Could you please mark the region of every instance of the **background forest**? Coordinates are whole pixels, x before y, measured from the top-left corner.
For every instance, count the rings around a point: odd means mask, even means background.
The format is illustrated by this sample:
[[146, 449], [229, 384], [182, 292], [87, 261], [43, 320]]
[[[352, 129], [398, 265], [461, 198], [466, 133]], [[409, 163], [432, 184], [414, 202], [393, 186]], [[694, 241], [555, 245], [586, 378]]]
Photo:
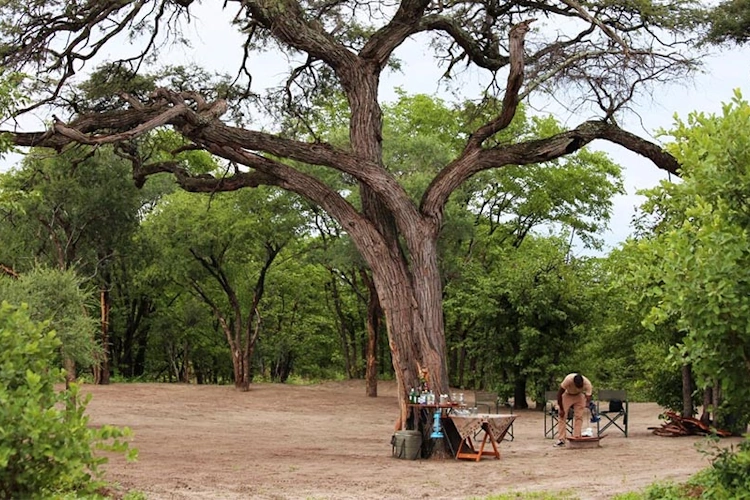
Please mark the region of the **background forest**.
[[[598, 388], [625, 388], [635, 399], [650, 400], [692, 414], [701, 403], [721, 405], [742, 422], [750, 395], [744, 384], [748, 317], [744, 197], [750, 137], [736, 132], [749, 130], [750, 109], [738, 94], [720, 116], [692, 115], [669, 132], [670, 148], [684, 166], [683, 179], [650, 190], [632, 238], [605, 257], [571, 247], [573, 234], [595, 250], [610, 216], [612, 196], [622, 190], [620, 168], [604, 154], [586, 149], [560, 160], [523, 169], [509, 168], [479, 174], [452, 195], [440, 243], [449, 369], [452, 387], [490, 390], [519, 407], [538, 400], [568, 371], [586, 372]], [[79, 148], [58, 155], [36, 150], [1, 178], [0, 261], [3, 265], [0, 294], [7, 301], [29, 303], [36, 319], [50, 319], [63, 342], [61, 354], [69, 374], [98, 383], [133, 380], [228, 384], [243, 376], [232, 362], [233, 355], [249, 355], [248, 379], [285, 382], [364, 377], [369, 358], [382, 380], [394, 377], [383, 323], [368, 333], [369, 275], [341, 228], [321, 211], [300, 198], [271, 187], [211, 194], [180, 191], [167, 173], [150, 178], [140, 190], [133, 183], [129, 166], [107, 148]], [[384, 105], [384, 134], [390, 138], [384, 157], [409, 192], [418, 198], [434, 169], [456, 153], [480, 111], [467, 102], [452, 106], [432, 96], [400, 94], [398, 101]], [[316, 109], [317, 128], [333, 143], [346, 141], [342, 101], [335, 99]], [[533, 138], [557, 132], [555, 119], [519, 113], [506, 133]], [[209, 154], [193, 152], [188, 159], [192, 172], [221, 174]], [[143, 147], [177, 141], [165, 131], [150, 135]], [[721, 389], [730, 397], [704, 400], [704, 387]], [[357, 196], [344, 178], [337, 178], [337, 190]]]
[[[377, 395], [377, 379], [394, 377], [404, 391], [427, 366], [437, 388], [488, 389], [521, 408], [538, 401], [568, 371], [584, 371], [598, 388], [627, 389], [633, 399], [649, 399], [692, 416], [700, 406], [726, 426], [743, 428], [750, 418], [750, 316], [747, 229], [748, 104], [738, 92], [717, 116], [693, 114], [662, 133], [663, 146], [621, 129], [618, 117], [647, 85], [689, 77], [707, 44], [747, 42], [746, 5], [731, 1], [710, 10], [693, 1], [672, 5], [508, 3], [450, 4], [406, 1], [395, 6], [372, 3], [374, 17], [364, 20], [344, 3], [242, 2], [231, 24], [246, 40], [237, 78], [209, 74], [199, 68], [167, 65], [151, 73], [162, 43], [186, 44], [179, 21], [197, 7], [187, 0], [163, 2], [149, 11], [142, 2], [36, 5], [10, 2], [1, 6], [9, 21], [0, 25], [3, 117], [51, 109], [65, 111], [40, 132], [7, 131], [0, 146], [29, 146], [25, 159], [0, 177], [0, 297], [12, 303], [28, 303], [33, 319], [50, 321], [62, 342], [59, 354], [69, 378], [231, 384], [244, 391], [257, 379], [283, 382], [338, 378], [367, 378], [369, 396]], [[449, 79], [460, 63], [473, 64], [493, 75], [485, 96], [454, 102], [398, 90], [392, 102], [379, 102], [380, 74], [400, 66], [394, 50], [423, 31], [435, 36], [431, 47]], [[612, 198], [623, 192], [621, 167], [587, 145], [597, 139], [626, 147], [673, 176], [647, 193], [630, 239], [607, 255], [596, 253], [612, 213]], [[284, 86], [263, 96], [252, 93], [248, 51], [264, 52], [272, 42], [281, 53], [310, 56], [291, 70]], [[564, 88], [571, 108], [587, 103], [597, 116], [572, 128], [526, 107], [531, 93], [556, 97]], [[123, 32], [136, 42], [134, 55], [91, 67], [90, 61]], [[275, 125], [271, 133], [256, 122], [258, 111]], [[74, 69], [85, 64], [88, 72], [82, 81]]]
[[[129, 380], [231, 385], [244, 392], [256, 381], [289, 383], [362, 377], [367, 396], [377, 396], [378, 380], [393, 379], [400, 412], [395, 429], [407, 423], [407, 392], [427, 375], [433, 391], [486, 390], [518, 408], [533, 406], [570, 371], [584, 372], [598, 389], [626, 389], [631, 400], [647, 400], [741, 435], [750, 420], [750, 221], [750, 107], [740, 94], [713, 97], [725, 101], [719, 113], [677, 117], [668, 130], [634, 133], [626, 120], [645, 95], [657, 100], [666, 83], [689, 82], [714, 46], [748, 43], [748, 0], [732, 0], [708, 6], [696, 0], [512, 1], [185, 0], [51, 1], [0, 1], [0, 153], [21, 152], [24, 158], [0, 176], [0, 491], [0, 499], [99, 490], [99, 458], [91, 446], [134, 454], [125, 441], [129, 430], [89, 426], [76, 378], [102, 385]], [[642, 194], [645, 201], [632, 222], [631, 237], [605, 255], [602, 238], [613, 213], [613, 199], [624, 192], [622, 167], [591, 145], [599, 141], [631, 153], [668, 178]], [[734, 498], [748, 491], [747, 438], [739, 451], [722, 454], [713, 462], [721, 481], [705, 475], [707, 498]], [[176, 58], [201, 43], [200, 15], [221, 25], [212, 58], [229, 61], [231, 76]], [[400, 71], [415, 81], [452, 92], [453, 100], [386, 87], [385, 76]], [[434, 73], [403, 64], [400, 57], [417, 43]], [[261, 62], [269, 57], [282, 64], [271, 86], [256, 84], [275, 70]], [[565, 109], [565, 120], [539, 112], [540, 103]], [[479, 77], [482, 87], [462, 88], [466, 73]]]

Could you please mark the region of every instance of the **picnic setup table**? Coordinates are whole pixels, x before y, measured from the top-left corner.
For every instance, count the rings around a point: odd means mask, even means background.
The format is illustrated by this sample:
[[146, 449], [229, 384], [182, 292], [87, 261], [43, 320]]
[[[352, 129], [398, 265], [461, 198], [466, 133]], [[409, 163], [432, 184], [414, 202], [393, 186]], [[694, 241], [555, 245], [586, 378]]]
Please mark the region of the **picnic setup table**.
[[[500, 452], [497, 444], [502, 441], [516, 417], [515, 415], [495, 414], [472, 414], [466, 415], [452, 414], [443, 419], [443, 425], [448, 444], [456, 459], [468, 459], [479, 461], [482, 457], [487, 456], [500, 460]], [[477, 448], [474, 441], [482, 434], [481, 442]], [[485, 449], [488, 442], [493, 449]]]
[[[500, 460], [498, 444], [502, 441], [516, 417], [515, 415], [479, 413], [470, 412], [464, 405], [458, 405], [454, 403], [435, 403], [433, 404], [409, 404], [410, 414], [407, 421], [410, 428], [421, 432], [422, 436], [421, 458], [429, 458], [432, 454], [434, 441], [431, 437], [434, 430], [433, 425], [436, 411], [440, 413], [439, 419], [444, 438], [444, 442], [452, 456], [456, 459], [467, 459], [478, 461], [483, 457], [493, 457]], [[489, 443], [492, 449], [486, 449]], [[474, 445], [477, 440], [478, 447]]]

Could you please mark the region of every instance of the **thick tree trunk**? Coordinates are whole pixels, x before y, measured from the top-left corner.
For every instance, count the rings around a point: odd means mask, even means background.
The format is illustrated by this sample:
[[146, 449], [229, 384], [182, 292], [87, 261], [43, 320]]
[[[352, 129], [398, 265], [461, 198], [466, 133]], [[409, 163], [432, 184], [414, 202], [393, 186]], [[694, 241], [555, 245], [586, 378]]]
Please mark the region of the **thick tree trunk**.
[[[401, 427], [407, 414], [407, 386], [416, 386], [418, 367], [416, 355], [421, 349], [414, 336], [415, 330], [414, 316], [416, 312], [412, 281], [404, 255], [399, 245], [398, 233], [393, 216], [369, 185], [361, 184], [360, 189], [364, 215], [373, 225], [381, 236], [389, 254], [380, 259], [371, 254], [364, 256], [373, 272], [373, 278], [382, 307], [385, 312], [399, 397]], [[382, 166], [382, 114], [378, 102], [379, 69], [375, 66], [363, 65], [348, 71], [342, 80], [350, 106], [351, 114], [349, 133], [352, 150], [360, 158]]]
[[241, 377], [240, 384], [236, 386], [243, 392], [249, 391], [250, 383], [250, 370], [249, 361], [248, 357], [244, 356], [241, 359]]
[[241, 349], [237, 345], [233, 343], [230, 347], [232, 356], [233, 370], [234, 385], [236, 389], [243, 390], [244, 363]]
[[519, 376], [515, 378], [514, 387], [513, 397], [514, 401], [514, 408], [521, 409], [528, 409], [528, 403], [526, 397], [526, 376]]
[[[362, 184], [360, 188], [364, 213], [383, 239], [388, 255], [384, 256], [371, 252], [362, 252], [372, 271], [381, 306], [385, 315], [397, 383], [402, 427], [407, 414], [407, 392], [409, 387], [416, 386], [420, 369], [427, 369], [431, 387], [436, 393], [448, 393], [448, 374], [446, 365], [441, 283], [437, 261], [437, 221], [428, 229], [427, 222], [418, 216], [418, 211], [414, 210], [412, 219], [401, 213], [398, 228], [393, 214], [370, 186]], [[377, 97], [379, 77], [379, 68], [363, 65], [345, 76], [344, 84], [352, 113], [350, 124], [350, 138], [354, 154], [363, 159], [382, 166], [382, 117]], [[399, 234], [403, 237], [408, 251], [408, 258], [400, 245]]]
[[[373, 269], [373, 274], [386, 318], [394, 367], [396, 374], [401, 412], [401, 425], [403, 426], [407, 413], [407, 392], [409, 387], [418, 386], [419, 368], [427, 369], [431, 389], [437, 394], [449, 393], [447, 366], [445, 362], [445, 344], [440, 283], [436, 258], [421, 260], [422, 266], [417, 265], [421, 262], [414, 258], [414, 269], [420, 271], [410, 274], [403, 259], [389, 259], [369, 263]], [[420, 244], [430, 245], [430, 241], [422, 238]]]
[[404, 236], [407, 241], [411, 241], [414, 291], [414, 299], [418, 307], [414, 312], [415, 333], [418, 338], [418, 344], [421, 351], [421, 363], [429, 369], [433, 390], [438, 394], [444, 394], [449, 393], [449, 382], [446, 352], [445, 332], [443, 311], [442, 288], [438, 264], [437, 231], [413, 233], [407, 232]]

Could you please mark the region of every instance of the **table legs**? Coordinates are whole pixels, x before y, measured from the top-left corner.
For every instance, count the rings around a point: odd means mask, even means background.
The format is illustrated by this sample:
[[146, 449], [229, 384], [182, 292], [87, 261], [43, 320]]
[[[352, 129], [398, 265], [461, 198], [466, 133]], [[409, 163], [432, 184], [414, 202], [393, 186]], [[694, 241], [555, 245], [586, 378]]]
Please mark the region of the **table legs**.
[[[500, 459], [500, 453], [491, 430], [486, 423], [483, 426], [484, 435], [478, 451], [474, 448], [474, 444], [471, 437], [468, 436], [462, 440], [456, 453], [456, 459], [471, 459], [478, 461], [484, 456], [493, 456], [497, 459]], [[485, 451], [485, 446], [488, 441], [490, 442], [493, 449], [492, 451], [488, 450]]]

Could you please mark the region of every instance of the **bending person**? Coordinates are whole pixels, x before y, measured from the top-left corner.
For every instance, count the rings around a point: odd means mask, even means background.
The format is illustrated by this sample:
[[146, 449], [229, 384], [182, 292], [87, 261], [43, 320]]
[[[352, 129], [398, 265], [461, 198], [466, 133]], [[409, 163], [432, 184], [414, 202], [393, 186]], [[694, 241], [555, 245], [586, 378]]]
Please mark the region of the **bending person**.
[[585, 377], [578, 373], [571, 373], [566, 376], [561, 383], [557, 396], [559, 415], [558, 436], [555, 446], [564, 446], [566, 442], [567, 428], [566, 421], [569, 410], [572, 406], [574, 410], [573, 437], [581, 437], [583, 418], [584, 412], [591, 400], [593, 390], [591, 382]]

